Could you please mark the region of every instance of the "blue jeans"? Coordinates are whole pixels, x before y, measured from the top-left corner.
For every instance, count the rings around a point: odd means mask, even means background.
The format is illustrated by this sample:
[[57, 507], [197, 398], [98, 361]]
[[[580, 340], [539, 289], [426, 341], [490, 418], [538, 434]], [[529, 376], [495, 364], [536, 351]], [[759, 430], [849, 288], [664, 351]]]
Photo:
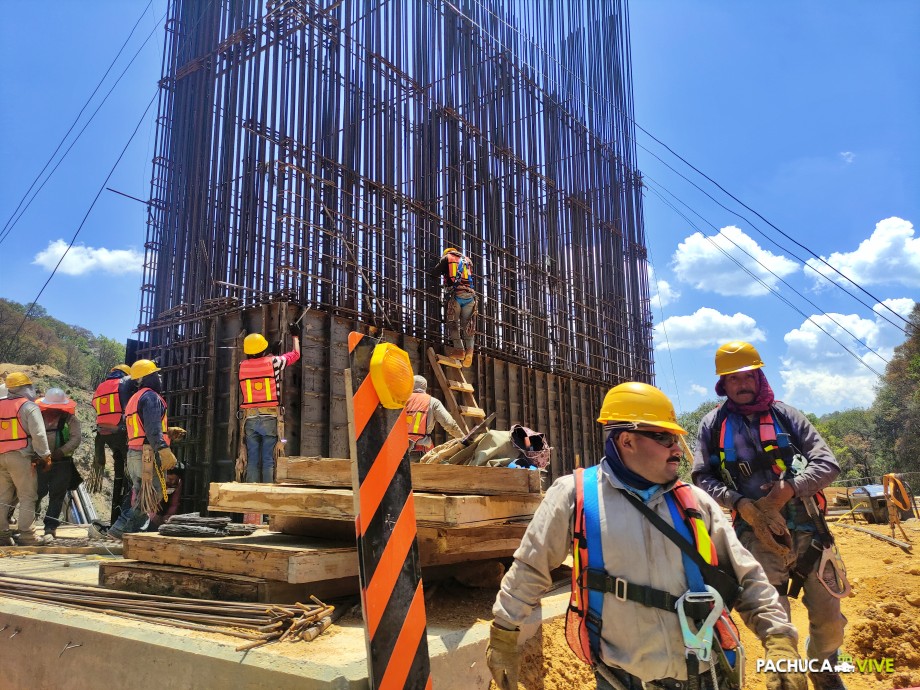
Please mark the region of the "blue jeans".
[[278, 439], [277, 430], [277, 418], [269, 415], [258, 415], [247, 419], [244, 428], [244, 433], [247, 452], [247, 460], [246, 483], [272, 483], [274, 479], [274, 449]]
[[[109, 534], [119, 537], [126, 533], [139, 532], [148, 519], [147, 513], [140, 510], [139, 506], [142, 484], [142, 450], [129, 449], [127, 454], [125, 479], [131, 490], [126, 489], [121, 512], [114, 524], [109, 528]], [[156, 484], [157, 493], [162, 494], [163, 488], [159, 481], [159, 474], [154, 470], [153, 480]]]

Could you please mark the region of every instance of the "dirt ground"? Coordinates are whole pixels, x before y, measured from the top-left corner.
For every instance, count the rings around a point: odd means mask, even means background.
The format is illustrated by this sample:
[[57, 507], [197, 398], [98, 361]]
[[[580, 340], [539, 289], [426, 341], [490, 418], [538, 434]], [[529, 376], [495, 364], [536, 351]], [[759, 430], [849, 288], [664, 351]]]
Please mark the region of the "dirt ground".
[[[854, 660], [892, 658], [894, 673], [845, 673], [844, 680], [849, 690], [873, 690], [920, 687], [920, 525], [916, 519], [902, 524], [915, 546], [912, 554], [865, 534], [832, 525], [852, 587], [851, 595], [843, 600], [843, 610], [848, 619], [845, 642], [842, 651], [852, 656]], [[520, 687], [526, 690], [569, 690], [594, 688], [593, 676], [569, 649], [564, 637], [564, 621], [558, 620], [544, 626], [542, 631], [526, 643], [522, 656]], [[761, 656], [762, 647], [754, 635], [740, 625], [747, 656], [746, 690], [766, 690], [764, 675], [754, 673], [755, 663]], [[799, 651], [804, 654], [804, 641], [807, 636], [807, 612], [799, 600], [792, 600], [792, 617], [801, 637]], [[882, 534], [891, 535], [887, 526], [857, 524]], [[493, 682], [489, 690], [497, 690]]]

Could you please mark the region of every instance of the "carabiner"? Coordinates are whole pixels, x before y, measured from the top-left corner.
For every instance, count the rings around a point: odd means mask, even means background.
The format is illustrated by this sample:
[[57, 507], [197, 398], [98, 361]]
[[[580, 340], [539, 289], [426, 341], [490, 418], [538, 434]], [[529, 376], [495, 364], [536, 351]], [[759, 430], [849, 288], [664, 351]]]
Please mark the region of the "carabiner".
[[[817, 574], [819, 580], [832, 597], [842, 599], [849, 595], [851, 587], [847, 578], [845, 566], [835, 544], [833, 544], [824, 548], [818, 567]], [[830, 572], [825, 572], [829, 566]], [[830, 585], [833, 581], [834, 588]]]
[[[707, 592], [686, 592], [678, 599], [675, 606], [679, 619], [686, 653], [688, 657], [692, 652], [700, 661], [710, 662], [711, 656], [714, 624], [719, 618], [724, 608], [723, 600], [717, 591], [709, 585], [705, 585]], [[691, 630], [684, 608], [685, 602], [696, 603], [712, 603], [712, 608], [708, 616], [696, 632]]]

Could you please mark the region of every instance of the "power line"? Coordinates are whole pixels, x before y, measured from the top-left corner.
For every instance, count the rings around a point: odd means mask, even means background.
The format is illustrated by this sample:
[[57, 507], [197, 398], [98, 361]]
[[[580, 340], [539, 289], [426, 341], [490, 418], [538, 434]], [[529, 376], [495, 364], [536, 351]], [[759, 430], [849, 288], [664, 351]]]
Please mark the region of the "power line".
[[12, 344], [18, 336], [23, 326], [46, 288], [54, 276], [66, 256], [74, 244], [91, 212], [102, 193], [105, 189], [108, 182], [140, 128], [150, 108], [156, 100], [158, 94], [154, 93], [127, 142], [101, 185], [72, 238], [68, 246], [33, 301], [25, 312], [19, 325], [4, 347], [3, 352], [8, 352]]
[[[153, 28], [127, 65], [111, 87], [95, 110], [30, 199], [25, 203], [36, 184], [48, 168], [63, 145], [122, 53], [134, 32], [153, 0], [150, 0], [116, 55], [106, 71], [47, 161], [30, 185], [0, 232], [0, 245], [4, 241], [31, 205], [34, 200], [62, 163], [100, 110], [157, 29], [158, 24]], [[165, 18], [165, 13], [160, 20]]]

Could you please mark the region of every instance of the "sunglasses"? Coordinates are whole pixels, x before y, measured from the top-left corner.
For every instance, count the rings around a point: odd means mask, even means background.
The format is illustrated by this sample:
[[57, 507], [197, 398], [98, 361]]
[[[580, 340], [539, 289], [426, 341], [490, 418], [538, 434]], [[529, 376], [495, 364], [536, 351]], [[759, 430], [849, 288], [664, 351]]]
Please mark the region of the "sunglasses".
[[635, 430], [632, 432], [650, 439], [662, 446], [670, 448], [679, 443], [679, 436], [676, 434], [668, 432], [650, 431], [643, 431]]

